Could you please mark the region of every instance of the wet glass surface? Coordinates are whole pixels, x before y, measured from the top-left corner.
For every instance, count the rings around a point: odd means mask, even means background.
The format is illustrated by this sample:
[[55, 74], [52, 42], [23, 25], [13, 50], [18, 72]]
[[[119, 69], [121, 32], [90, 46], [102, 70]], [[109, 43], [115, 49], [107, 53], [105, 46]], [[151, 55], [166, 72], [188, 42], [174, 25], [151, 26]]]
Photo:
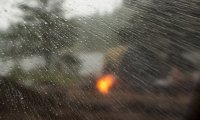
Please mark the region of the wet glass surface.
[[198, 120], [199, 103], [200, 57], [200, 2], [197, 0], [28, 0], [0, 0], [0, 119], [5, 120], [115, 120]]

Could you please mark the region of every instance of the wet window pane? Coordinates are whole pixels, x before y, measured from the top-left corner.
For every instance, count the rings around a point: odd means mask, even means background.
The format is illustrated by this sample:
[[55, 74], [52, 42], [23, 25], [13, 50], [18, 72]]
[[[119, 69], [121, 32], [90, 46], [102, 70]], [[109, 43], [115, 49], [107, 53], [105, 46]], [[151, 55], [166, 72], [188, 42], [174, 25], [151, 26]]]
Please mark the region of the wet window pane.
[[27, 0], [0, 0], [0, 119], [5, 120], [104, 120], [199, 120], [199, 107], [200, 65], [200, 2], [197, 0]]

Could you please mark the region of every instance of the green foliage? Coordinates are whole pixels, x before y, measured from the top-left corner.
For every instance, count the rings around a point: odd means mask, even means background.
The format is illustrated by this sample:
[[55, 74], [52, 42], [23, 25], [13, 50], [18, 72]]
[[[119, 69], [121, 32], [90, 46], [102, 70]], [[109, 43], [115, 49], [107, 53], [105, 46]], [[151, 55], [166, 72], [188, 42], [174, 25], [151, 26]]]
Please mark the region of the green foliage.
[[16, 57], [28, 56], [36, 54], [36, 55], [40, 55], [44, 56], [47, 61], [50, 60], [52, 54], [55, 53], [61, 49], [61, 48], [72, 47], [74, 44], [77, 36], [76, 25], [73, 21], [67, 20], [64, 18], [62, 9], [60, 7], [62, 2], [56, 2], [52, 5], [49, 5], [50, 1], [51, 0], [39, 0], [39, 6], [35, 7], [31, 7], [26, 5], [21, 5], [20, 7], [24, 12], [25, 14], [23, 23], [18, 23], [11, 26], [9, 30], [3, 33], [1, 33], [1, 37], [5, 42], [6, 46], [8, 46], [7, 48], [3, 48], [2, 52], [6, 54], [3, 55], [15, 58]]
[[67, 74], [63, 72], [57, 71], [53, 71], [55, 72], [48, 71], [44, 69], [41, 69], [37, 70], [39, 69], [29, 72], [24, 72], [21, 70], [16, 68], [9, 74], [9, 78], [11, 78], [11, 80], [16, 80], [20, 82], [24, 82], [28, 80], [32, 81], [32, 82], [41, 84], [42, 83], [46, 83], [61, 84], [72, 85], [70, 84], [76, 83], [80, 81], [80, 78], [76, 76], [78, 75]]
[[[129, 35], [130, 40], [138, 43], [145, 44], [142, 46], [147, 46], [148, 48], [152, 46], [152, 48], [165, 49], [165, 51], [174, 53], [174, 51], [181, 53], [187, 51], [198, 49], [200, 44], [199, 39], [199, 21], [197, 16], [199, 15], [199, 9], [198, 5], [195, 1], [191, 1], [183, 0], [179, 2], [175, 2], [172, 0], [166, 0], [158, 1], [160, 0], [145, 1], [135, 0], [137, 1], [129, 0], [128, 5], [126, 5], [132, 9], [136, 12], [133, 14], [131, 19], [129, 19], [127, 27], [121, 29], [126, 30]], [[168, 47], [173, 48], [173, 50], [169, 50]]]
[[67, 55], [63, 55], [61, 58], [62, 61], [66, 64], [76, 65], [80, 65], [81, 61], [73, 55], [69, 54], [65, 54]]
[[[21, 82], [28, 80], [36, 82], [50, 82], [60, 84], [67, 83], [67, 84], [71, 83], [77, 79], [75, 75], [67, 74], [62, 71], [56, 71], [50, 70], [50, 67], [53, 62], [52, 56], [55, 54], [58, 54], [59, 51], [63, 49], [70, 49], [75, 44], [77, 36], [77, 26], [73, 21], [65, 19], [61, 7], [62, 2], [53, 1], [49, 0], [38, 0], [39, 6], [35, 7], [31, 7], [26, 5], [21, 5], [20, 7], [24, 12], [23, 22], [11, 25], [11, 27], [6, 31], [0, 33], [0, 38], [4, 46], [0, 47], [0, 51], [5, 58], [9, 58], [14, 59], [17, 65], [12, 71], [9, 76], [14, 80], [23, 81]], [[39, 69], [29, 72], [25, 72], [20, 69], [18, 60], [28, 57], [33, 55], [37, 55], [42, 56], [46, 59], [46, 65], [43, 70]], [[72, 58], [65, 62], [71, 65], [73, 65], [69, 62], [76, 62], [74, 58], [70, 57]]]

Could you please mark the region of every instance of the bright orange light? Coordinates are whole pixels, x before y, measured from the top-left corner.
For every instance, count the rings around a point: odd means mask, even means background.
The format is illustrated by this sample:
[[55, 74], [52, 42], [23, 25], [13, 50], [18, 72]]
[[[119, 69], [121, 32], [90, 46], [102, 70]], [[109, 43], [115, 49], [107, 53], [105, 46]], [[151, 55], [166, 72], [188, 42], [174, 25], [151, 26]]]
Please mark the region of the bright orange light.
[[96, 86], [100, 93], [101, 92], [103, 94], [108, 94], [109, 92], [109, 91], [114, 84], [115, 80], [115, 77], [112, 75], [106, 75], [102, 77], [101, 77], [97, 82]]

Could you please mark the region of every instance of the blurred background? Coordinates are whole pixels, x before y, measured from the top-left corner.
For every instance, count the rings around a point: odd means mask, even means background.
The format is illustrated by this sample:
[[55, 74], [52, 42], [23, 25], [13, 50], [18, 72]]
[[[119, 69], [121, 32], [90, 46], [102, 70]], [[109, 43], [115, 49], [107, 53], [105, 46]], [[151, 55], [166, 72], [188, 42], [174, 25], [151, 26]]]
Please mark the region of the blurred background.
[[0, 119], [5, 120], [58, 120], [124, 120], [159, 120], [163, 119], [170, 120], [182, 120], [192, 111], [188, 107], [193, 99], [196, 87], [199, 83], [200, 77], [200, 2], [196, 0], [99, 0], [22, 0], [0, 0]]

